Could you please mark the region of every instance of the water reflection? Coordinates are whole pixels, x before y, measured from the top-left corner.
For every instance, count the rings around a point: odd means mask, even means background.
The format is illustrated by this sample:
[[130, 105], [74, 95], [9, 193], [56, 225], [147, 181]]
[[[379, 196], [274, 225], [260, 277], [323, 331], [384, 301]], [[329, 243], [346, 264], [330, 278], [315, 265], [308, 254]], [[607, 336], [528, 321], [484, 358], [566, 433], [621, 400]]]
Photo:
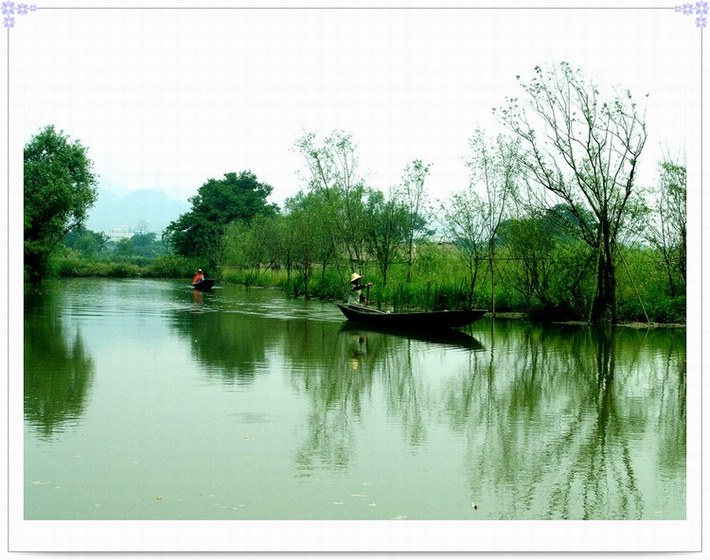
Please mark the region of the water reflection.
[[624, 332], [622, 337], [614, 330], [543, 328], [531, 327], [525, 331], [505, 333], [503, 349], [499, 345], [483, 359], [474, 359], [474, 375], [462, 376], [446, 397], [452, 428], [466, 434], [470, 495], [492, 519], [635, 519], [664, 514], [663, 509], [648, 512], [639, 488], [639, 479], [661, 467], [646, 465], [647, 457], [640, 451], [644, 446], [654, 448], [657, 461], [667, 463], [676, 474], [685, 470], [685, 352], [678, 352], [682, 334], [667, 332]]
[[304, 475], [321, 466], [339, 469], [345, 468], [355, 447], [353, 431], [359, 429], [364, 406], [372, 405], [373, 395], [377, 388], [384, 389], [388, 414], [401, 424], [410, 444], [416, 447], [427, 438], [426, 417], [435, 405], [417, 366], [418, 358], [430, 352], [432, 346], [481, 350], [482, 344], [469, 335], [458, 331], [438, 336], [393, 333], [344, 323], [335, 328], [328, 324], [315, 325], [298, 331], [305, 334], [305, 338], [288, 345], [286, 355], [292, 366], [294, 385], [307, 394], [311, 403], [305, 440], [300, 445], [296, 453], [296, 463]]
[[399, 337], [401, 338], [444, 345], [455, 348], [462, 348], [470, 350], [479, 351], [485, 348], [478, 339], [471, 335], [463, 331], [456, 329], [444, 329], [436, 331], [415, 331], [369, 326], [364, 326], [356, 323], [346, 322], [341, 328], [341, 332], [346, 333], [359, 333], [365, 337], [369, 333], [377, 333]]
[[[249, 385], [253, 382], [258, 371], [264, 368], [267, 361], [267, 350], [280, 336], [277, 320], [263, 317], [246, 315], [242, 313], [214, 311], [210, 310], [202, 312], [197, 306], [190, 314], [180, 311], [174, 313], [171, 322], [174, 328], [190, 341], [193, 357], [204, 366], [208, 374], [231, 384]], [[195, 291], [196, 305], [209, 295]]]
[[[26, 463], [33, 480], [53, 480], [64, 457], [67, 480], [74, 478], [73, 445], [89, 457], [123, 405], [112, 401], [114, 395], [137, 404], [130, 415], [137, 427], [111, 448], [118, 466], [129, 460], [132, 471], [116, 467], [100, 492], [109, 497], [114, 486], [139, 492], [157, 481], [151, 465], [162, 465], [164, 452], [191, 474], [171, 482], [182, 492], [203, 492], [198, 481], [212, 480], [215, 494], [250, 495], [252, 486], [275, 489], [253, 497], [264, 509], [251, 513], [230, 509], [223, 515], [279, 516], [285, 492], [294, 499], [288, 518], [319, 518], [330, 514], [320, 500], [339, 484], [358, 496], [365, 480], [378, 508], [342, 510], [341, 516], [380, 518], [387, 501], [395, 512], [428, 519], [676, 519], [685, 517], [686, 388], [685, 331], [594, 330], [586, 327], [538, 326], [515, 321], [479, 322], [446, 338], [378, 331], [345, 323], [333, 305], [283, 298], [278, 294], [224, 288], [211, 294], [192, 293], [182, 283], [75, 282], [43, 293], [25, 296], [25, 413], [31, 438], [42, 440], [41, 446], [26, 445]], [[132, 364], [151, 364], [150, 375], [126, 376], [126, 364], [114, 358], [130, 351]], [[33, 512], [44, 512], [48, 487], [32, 486]], [[202, 515], [199, 504], [187, 513], [177, 501], [168, 516]], [[49, 508], [60, 516], [73, 494], [68, 491]], [[97, 405], [79, 427], [93, 384]], [[51, 437], [72, 424], [82, 433], [80, 438]], [[93, 467], [97, 473], [107, 465], [97, 454]], [[181, 375], [160, 375], [167, 364]], [[154, 511], [146, 509], [129, 515], [153, 517]], [[88, 514], [84, 504], [78, 504], [76, 516]]]
[[[249, 383], [271, 367], [289, 372], [292, 387], [307, 398], [308, 409], [300, 440], [295, 441], [292, 453], [299, 476], [310, 476], [322, 468], [344, 472], [352, 464], [363, 423], [382, 397], [387, 417], [398, 424], [411, 450], [423, 449], [441, 418], [466, 441], [464, 455], [471, 502], [476, 502], [478, 515], [496, 519], [636, 519], [666, 515], [662, 503], [651, 512], [639, 485], [648, 472], [662, 472], [674, 479], [685, 469], [685, 364], [684, 333], [671, 331], [594, 330], [582, 327], [546, 327], [499, 321], [494, 330], [480, 324], [481, 341], [463, 332], [433, 339], [367, 329], [345, 323], [199, 309], [199, 313], [181, 314], [173, 321], [177, 329], [191, 340], [194, 357], [225, 382]], [[648, 465], [647, 449], [652, 449], [656, 464]], [[446, 383], [436, 382], [441, 375], [449, 376]], [[670, 495], [658, 500], [672, 502]]]
[[58, 293], [51, 289], [39, 290], [28, 290], [25, 299], [24, 344], [24, 413], [26, 421], [33, 426], [41, 438], [51, 438], [54, 433], [75, 422], [83, 415], [94, 372], [94, 364], [84, 345], [81, 332], [78, 328], [72, 333], [67, 331], [62, 322], [60, 311], [62, 303]]

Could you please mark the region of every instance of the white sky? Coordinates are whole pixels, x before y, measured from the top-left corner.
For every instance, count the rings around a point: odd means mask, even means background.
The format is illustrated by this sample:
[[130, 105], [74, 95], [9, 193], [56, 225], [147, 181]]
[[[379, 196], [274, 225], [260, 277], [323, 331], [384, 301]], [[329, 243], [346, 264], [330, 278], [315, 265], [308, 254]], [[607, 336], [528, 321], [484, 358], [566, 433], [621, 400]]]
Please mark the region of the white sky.
[[[417, 157], [433, 164], [427, 190], [439, 199], [468, 184], [464, 161], [468, 139], [479, 125], [496, 132], [490, 109], [521, 93], [514, 76], [531, 77], [532, 67], [566, 59], [602, 83], [627, 86], [640, 101], [647, 92], [649, 136], [641, 177], [651, 181], [663, 145], [675, 153], [686, 149], [690, 108], [697, 103], [700, 33], [689, 18], [668, 10], [559, 11], [541, 10], [201, 10], [40, 10], [18, 18], [12, 33], [11, 83], [24, 141], [51, 122], [88, 146], [101, 184], [119, 193], [145, 187], [161, 189], [175, 198], [188, 199], [209, 178], [220, 178], [225, 172], [249, 169], [275, 189], [271, 198], [279, 203], [305, 185], [297, 175], [304, 162], [293, 150], [294, 140], [304, 131], [315, 131], [321, 138], [337, 128], [352, 132], [369, 185], [385, 190], [399, 180], [406, 164]], [[647, 1], [644, 6], [669, 6], [665, 2]], [[40, 8], [61, 4], [48, 0]]]

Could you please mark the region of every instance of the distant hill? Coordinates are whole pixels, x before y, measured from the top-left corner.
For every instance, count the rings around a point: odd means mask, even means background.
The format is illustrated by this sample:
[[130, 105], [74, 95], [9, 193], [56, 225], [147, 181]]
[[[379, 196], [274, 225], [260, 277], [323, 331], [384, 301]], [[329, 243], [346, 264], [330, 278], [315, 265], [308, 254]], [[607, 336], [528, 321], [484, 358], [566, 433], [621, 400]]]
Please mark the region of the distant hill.
[[106, 189], [99, 187], [98, 198], [94, 206], [90, 209], [86, 223], [86, 228], [93, 231], [102, 231], [108, 233], [117, 230], [131, 232], [140, 231], [161, 233], [169, 223], [190, 210], [190, 204], [180, 200], [172, 198], [160, 191], [149, 189], [142, 189], [131, 192], [125, 195], [118, 195]]

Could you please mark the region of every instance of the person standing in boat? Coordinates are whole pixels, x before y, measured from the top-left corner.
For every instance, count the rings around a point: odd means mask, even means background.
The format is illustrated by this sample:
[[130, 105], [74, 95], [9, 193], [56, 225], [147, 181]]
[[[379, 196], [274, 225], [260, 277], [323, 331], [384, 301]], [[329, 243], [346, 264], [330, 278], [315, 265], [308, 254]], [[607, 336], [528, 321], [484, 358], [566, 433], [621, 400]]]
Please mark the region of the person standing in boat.
[[363, 283], [363, 277], [355, 271], [351, 276], [350, 286], [351, 286], [350, 294], [348, 299], [348, 303], [361, 304], [367, 304], [370, 303], [363, 292], [366, 288], [369, 296], [369, 287], [373, 286], [373, 282]]
[[193, 276], [193, 280], [192, 284], [194, 285], [198, 283], [203, 281], [205, 278], [204, 274], [202, 270], [203, 269], [198, 269], [194, 277]]

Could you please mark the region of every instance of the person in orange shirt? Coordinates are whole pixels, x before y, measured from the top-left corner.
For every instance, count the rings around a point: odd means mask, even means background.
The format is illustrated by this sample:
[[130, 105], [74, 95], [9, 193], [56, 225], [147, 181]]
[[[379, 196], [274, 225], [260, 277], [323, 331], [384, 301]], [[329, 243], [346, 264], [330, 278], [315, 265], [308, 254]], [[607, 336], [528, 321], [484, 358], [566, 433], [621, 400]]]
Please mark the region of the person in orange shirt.
[[198, 270], [194, 277], [193, 276], [193, 280], [192, 284], [194, 285], [198, 283], [203, 281], [205, 278], [202, 269], [198, 269]]

